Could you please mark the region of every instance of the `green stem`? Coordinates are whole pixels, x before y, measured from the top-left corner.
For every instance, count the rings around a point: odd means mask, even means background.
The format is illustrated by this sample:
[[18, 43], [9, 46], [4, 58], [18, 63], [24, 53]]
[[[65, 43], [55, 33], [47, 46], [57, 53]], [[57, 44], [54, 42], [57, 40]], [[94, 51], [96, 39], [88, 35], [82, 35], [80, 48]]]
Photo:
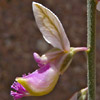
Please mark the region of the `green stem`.
[[87, 0], [87, 45], [89, 49], [89, 50], [87, 53], [88, 57], [87, 66], [88, 64], [87, 68], [87, 72], [88, 86], [88, 100], [95, 100], [96, 88], [96, 59], [95, 61], [96, 56], [95, 58], [96, 53], [95, 52], [96, 46], [95, 35], [96, 37], [95, 28], [96, 27], [95, 22], [96, 8], [96, 4], [95, 0]]

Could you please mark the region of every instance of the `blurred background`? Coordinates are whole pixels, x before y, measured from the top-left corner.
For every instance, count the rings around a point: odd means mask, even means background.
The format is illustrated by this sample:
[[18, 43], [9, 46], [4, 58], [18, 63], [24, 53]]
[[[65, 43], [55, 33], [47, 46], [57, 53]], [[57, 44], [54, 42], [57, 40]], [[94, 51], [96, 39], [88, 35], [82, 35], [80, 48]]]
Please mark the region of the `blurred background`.
[[[87, 39], [86, 30], [86, 0], [0, 0], [0, 100], [12, 100], [14, 99], [10, 95], [11, 88], [10, 87], [14, 80], [17, 76], [21, 76], [22, 74], [32, 72], [37, 68], [38, 68], [36, 63], [33, 58], [33, 52], [36, 52], [40, 54], [40, 55], [43, 54], [51, 48], [52, 48], [50, 45], [45, 42], [35, 22], [32, 10], [32, 1], [35, 1], [40, 3], [44, 5], [48, 8], [50, 9], [58, 16], [62, 23], [72, 46], [75, 47], [82, 46], [86, 46]], [[76, 54], [70, 66], [66, 72], [61, 76], [54, 90], [49, 94], [45, 96], [39, 97], [26, 97], [18, 100], [68, 100], [73, 94], [74, 93], [82, 88], [86, 87], [87, 78], [86, 71], [87, 67], [86, 66], [86, 54], [81, 52], [77, 54]], [[100, 51], [100, 12], [97, 12], [97, 28], [96, 26], [97, 32], [97, 45], [96, 43], [97, 49], [97, 95], [96, 100], [100, 100], [100, 78], [99, 80], [100, 72], [100, 55], [99, 57]]]

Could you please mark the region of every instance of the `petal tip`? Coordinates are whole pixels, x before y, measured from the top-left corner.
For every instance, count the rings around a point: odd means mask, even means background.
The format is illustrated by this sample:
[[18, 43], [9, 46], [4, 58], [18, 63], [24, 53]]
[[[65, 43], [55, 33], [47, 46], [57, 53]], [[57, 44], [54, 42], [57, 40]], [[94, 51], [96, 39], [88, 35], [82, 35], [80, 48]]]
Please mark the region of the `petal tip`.
[[27, 80], [21, 77], [17, 77], [15, 80], [19, 83], [23, 83]]
[[36, 51], [34, 54], [33, 52], [33, 56], [35, 60], [37, 63], [41, 62], [41, 57], [39, 55], [38, 53], [37, 55]]
[[32, 5], [33, 7], [37, 5], [42, 5], [36, 2], [32, 2]]
[[38, 3], [33, 1], [32, 4], [33, 5], [37, 4]]

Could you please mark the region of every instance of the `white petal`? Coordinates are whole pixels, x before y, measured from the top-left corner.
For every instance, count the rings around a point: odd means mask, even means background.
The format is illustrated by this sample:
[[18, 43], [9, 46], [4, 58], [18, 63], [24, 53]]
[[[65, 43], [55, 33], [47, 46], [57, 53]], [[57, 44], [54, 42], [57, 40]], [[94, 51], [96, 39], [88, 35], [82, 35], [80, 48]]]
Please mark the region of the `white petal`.
[[34, 2], [32, 3], [34, 15], [38, 26], [43, 35], [44, 39], [50, 44], [55, 47], [60, 49], [63, 50], [69, 51], [70, 49], [70, 44], [68, 39], [63, 28], [63, 27], [58, 18], [55, 14], [48, 9], [42, 5], [38, 3]]

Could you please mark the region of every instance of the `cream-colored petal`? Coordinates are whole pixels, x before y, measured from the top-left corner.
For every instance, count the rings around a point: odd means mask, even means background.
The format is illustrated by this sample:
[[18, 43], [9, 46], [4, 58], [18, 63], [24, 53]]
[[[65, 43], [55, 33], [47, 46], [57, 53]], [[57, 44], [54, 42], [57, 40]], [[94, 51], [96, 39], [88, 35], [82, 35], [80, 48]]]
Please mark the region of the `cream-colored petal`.
[[34, 15], [36, 20], [36, 22], [39, 28], [42, 33], [44, 38], [47, 42], [53, 46], [62, 50], [64, 50], [69, 51], [70, 49], [70, 44], [68, 39], [63, 28], [63, 27], [58, 18], [55, 14], [48, 9], [42, 5], [38, 3], [34, 2], [32, 3]]

